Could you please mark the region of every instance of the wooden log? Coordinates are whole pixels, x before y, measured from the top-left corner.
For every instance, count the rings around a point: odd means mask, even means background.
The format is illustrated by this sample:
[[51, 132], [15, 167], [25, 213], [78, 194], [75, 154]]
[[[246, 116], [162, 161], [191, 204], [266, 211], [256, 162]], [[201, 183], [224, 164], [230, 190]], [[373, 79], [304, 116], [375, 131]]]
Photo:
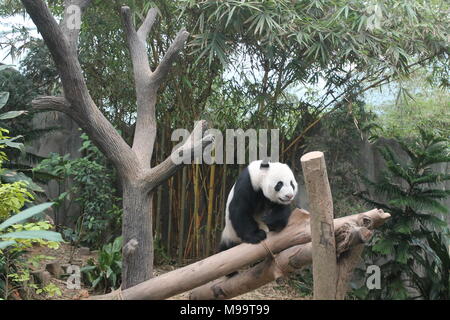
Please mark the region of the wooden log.
[[336, 248], [333, 221], [333, 204], [330, 186], [328, 180], [324, 155], [322, 152], [317, 151], [305, 154], [301, 157], [301, 161], [309, 203], [311, 215], [311, 230], [313, 253], [313, 274], [314, 300], [334, 300], [336, 296], [336, 291], [338, 270], [336, 256]]
[[[250, 291], [254, 290], [263, 285], [287, 275], [307, 265], [311, 264], [313, 257], [312, 242], [294, 246], [282, 251], [274, 258], [268, 257], [263, 261], [245, 271], [239, 273], [231, 278], [223, 277], [193, 290], [189, 295], [189, 299], [194, 300], [229, 299]], [[353, 224], [344, 223], [336, 232], [337, 236], [336, 241], [338, 244], [338, 255], [351, 248], [360, 246], [371, 238], [373, 232], [366, 228], [357, 226]]]
[[[261, 244], [254, 245], [245, 243], [214, 255], [195, 263], [162, 275], [143, 282], [135, 286], [122, 291], [116, 291], [105, 295], [89, 297], [91, 299], [99, 299], [103, 300], [114, 299], [165, 299], [172, 296], [192, 289], [258, 261], [268, 256], [266, 248]], [[287, 227], [283, 231], [278, 233], [270, 232], [265, 242], [268, 247], [273, 253], [277, 253], [290, 247], [311, 242], [309, 222], [309, 213], [301, 209], [295, 209], [292, 214]], [[390, 215], [380, 210], [375, 209], [368, 212], [358, 214], [337, 219], [335, 219], [335, 227], [338, 228], [346, 223], [355, 223], [360, 222], [362, 226], [368, 227], [381, 225]]]

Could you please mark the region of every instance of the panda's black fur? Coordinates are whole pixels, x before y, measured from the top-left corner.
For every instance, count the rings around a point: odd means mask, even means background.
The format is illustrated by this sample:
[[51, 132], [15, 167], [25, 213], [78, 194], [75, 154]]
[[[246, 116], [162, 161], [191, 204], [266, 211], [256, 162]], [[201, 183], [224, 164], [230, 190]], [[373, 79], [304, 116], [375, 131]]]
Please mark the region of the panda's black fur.
[[[251, 164], [242, 171], [231, 191], [227, 203], [227, 207], [226, 224], [219, 247], [219, 251], [224, 251], [242, 242], [255, 244], [260, 242], [266, 238], [266, 232], [260, 228], [261, 224], [265, 225], [269, 231], [280, 231], [287, 225], [291, 210], [290, 202], [295, 194], [297, 185], [291, 170], [286, 165], [278, 163], [266, 163], [259, 161], [256, 163]], [[256, 185], [252, 185], [250, 166], [252, 166], [253, 174], [264, 174], [281, 166], [281, 177], [286, 178], [291, 183], [287, 187], [292, 189], [292, 198], [285, 204], [275, 202], [264, 195], [262, 186]], [[278, 181], [274, 181], [275, 187], [270, 191], [274, 196], [282, 187]], [[270, 166], [276, 167], [272, 170]], [[273, 179], [271, 176], [266, 179]], [[267, 180], [262, 181], [267, 184]]]

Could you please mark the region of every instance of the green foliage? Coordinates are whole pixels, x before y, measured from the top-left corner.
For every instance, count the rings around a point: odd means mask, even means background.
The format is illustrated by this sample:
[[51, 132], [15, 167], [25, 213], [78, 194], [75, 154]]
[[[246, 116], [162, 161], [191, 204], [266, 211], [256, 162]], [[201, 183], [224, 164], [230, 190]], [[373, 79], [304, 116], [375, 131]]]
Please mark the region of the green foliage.
[[11, 213], [17, 213], [27, 202], [31, 202], [33, 196], [27, 189], [27, 184], [22, 181], [18, 181], [10, 184], [0, 184], [0, 221], [4, 220], [9, 217]]
[[[410, 73], [411, 66], [438, 59], [441, 63], [440, 73], [435, 75], [444, 82], [448, 79], [448, 66], [445, 62], [448, 57], [447, 19], [444, 11], [449, 8], [446, 2], [431, 3], [424, 1], [374, 1], [365, 2], [327, 1], [271, 1], [213, 1], [183, 0], [184, 7], [180, 16], [193, 15], [196, 22], [193, 32], [193, 39], [190, 43], [192, 54], [198, 57], [208, 57], [209, 63], [215, 57], [237, 76], [232, 76], [246, 96], [240, 104], [241, 108], [239, 114], [251, 113], [259, 121], [264, 121], [264, 116], [268, 116], [269, 123], [281, 113], [298, 119], [298, 107], [305, 109], [305, 105], [319, 113], [344, 106], [351, 96], [363, 92], [370, 87], [380, 85], [390, 78]], [[312, 101], [302, 92], [300, 103], [292, 103], [286, 94], [289, 88], [298, 95], [299, 87], [322, 86], [321, 80], [325, 81], [319, 97]], [[242, 107], [250, 99], [250, 105]]]
[[111, 243], [104, 245], [99, 252], [98, 255], [97, 261], [92, 259], [88, 260], [87, 265], [81, 268], [81, 272], [83, 273], [83, 280], [94, 289], [103, 291], [105, 293], [110, 290], [113, 290], [119, 287], [121, 280], [122, 256], [121, 252], [122, 248], [122, 237], [118, 237]]
[[[6, 171], [1, 168], [2, 161], [7, 160], [6, 154], [0, 150], [0, 295], [6, 300], [12, 291], [23, 286], [27, 285], [30, 279], [30, 272], [28, 264], [23, 258], [23, 253], [34, 244], [45, 246], [52, 248], [58, 248], [58, 243], [63, 241], [60, 234], [49, 230], [52, 226], [48, 222], [42, 221], [23, 223], [28, 219], [37, 216], [54, 204], [52, 203], [45, 203], [31, 207], [19, 212], [25, 204], [33, 200], [33, 195], [28, 191], [29, 183], [29, 179], [23, 180], [11, 170]], [[0, 149], [4, 149], [7, 147], [17, 147], [2, 133], [8, 133], [8, 131], [0, 128]], [[51, 287], [38, 288], [37, 286], [28, 286], [42, 291], [50, 295], [58, 294], [58, 291]], [[9, 183], [4, 183], [12, 176], [19, 181]]]
[[120, 234], [122, 210], [121, 209], [120, 198], [115, 195], [116, 191], [114, 187], [115, 177], [114, 171], [110, 169], [104, 157], [88, 138], [86, 134], [82, 134], [83, 143], [81, 150], [85, 153], [84, 157], [78, 159], [70, 160], [68, 155], [62, 156], [56, 154], [52, 154], [46, 159], [41, 162], [34, 170], [48, 173], [53, 176], [59, 177], [59, 182], [63, 183], [65, 179], [72, 179], [73, 182], [72, 187], [67, 193], [60, 195], [59, 199], [55, 199], [59, 202], [65, 197], [73, 198], [75, 202], [81, 206], [82, 213], [77, 222], [77, 232], [72, 232], [68, 229], [64, 234], [70, 237], [72, 241], [79, 242], [92, 248], [98, 248], [103, 244], [108, 242], [118, 234]]
[[[450, 92], [445, 88], [438, 88], [435, 83], [429, 81], [430, 74], [417, 72], [413, 75], [411, 80], [405, 80], [395, 84], [395, 89], [397, 92], [397, 98], [377, 106], [369, 106], [378, 116], [375, 123], [382, 128], [383, 136], [388, 137], [394, 137], [398, 136], [407, 137], [420, 137], [419, 127], [428, 130], [439, 130], [444, 135], [450, 136]], [[385, 87], [382, 91], [389, 91]]]
[[309, 267], [301, 269], [301, 271], [289, 277], [289, 281], [291, 286], [296, 289], [297, 292], [302, 296], [307, 297], [311, 297], [313, 294], [313, 283], [312, 268]]
[[39, 214], [46, 209], [50, 207], [53, 203], [44, 203], [27, 209], [14, 215], [0, 224], [0, 294], [7, 300], [12, 290], [19, 288], [26, 285], [30, 288], [38, 289], [37, 291], [44, 292], [50, 295], [59, 293], [50, 287], [39, 288], [36, 286], [28, 285], [30, 278], [29, 262], [24, 259], [23, 255], [26, 249], [30, 248], [33, 244], [37, 244], [55, 249], [59, 247], [59, 242], [63, 241], [60, 234], [52, 231], [47, 231], [52, 227], [49, 223], [44, 221], [32, 222], [24, 224], [24, 221]]
[[[6, 247], [15, 245], [19, 243], [21, 244], [20, 249], [26, 246], [30, 246], [34, 242], [39, 242], [42, 244], [52, 246], [54, 247], [54, 243], [63, 241], [60, 234], [52, 231], [46, 231], [52, 226], [45, 222], [29, 223], [25, 225], [18, 224], [42, 212], [54, 203], [44, 203], [39, 205], [34, 206], [16, 214], [0, 224], [0, 239], [6, 240], [0, 242], [0, 250], [6, 248]], [[6, 230], [10, 227], [10, 232], [2, 233], [1, 232]]]
[[355, 195], [355, 190], [358, 190], [357, 179], [361, 156], [360, 151], [364, 142], [364, 138], [369, 134], [371, 129], [368, 125], [374, 117], [374, 115], [365, 111], [363, 102], [358, 101], [352, 104], [351, 110], [338, 110], [327, 115], [315, 129], [310, 134], [306, 139], [306, 145], [304, 153], [316, 150], [321, 150], [325, 154], [328, 176], [332, 190], [334, 213], [336, 217], [344, 216], [350, 214], [358, 212], [362, 212], [366, 209], [364, 201]]
[[154, 264], [157, 265], [166, 265], [171, 263], [172, 261], [170, 257], [167, 252], [167, 250], [164, 246], [161, 239], [156, 237], [155, 237], [153, 242], [154, 254]]
[[[450, 194], [450, 190], [436, 188], [437, 184], [450, 180], [450, 175], [433, 172], [431, 165], [441, 163], [450, 162], [449, 143], [448, 137], [441, 137], [429, 132], [419, 129], [420, 137], [409, 141], [399, 138], [398, 143], [409, 158], [408, 162], [400, 161], [389, 147], [385, 147], [380, 150], [387, 167], [380, 181], [376, 182], [365, 179], [375, 197], [370, 197], [366, 194], [361, 196], [369, 203], [390, 213], [392, 217], [380, 230], [374, 238], [370, 248], [366, 253], [367, 258], [380, 265], [382, 277], [381, 290], [369, 290], [364, 287], [359, 289], [357, 293], [360, 297], [383, 299], [399, 299], [412, 298], [435, 299], [450, 299], [449, 266], [449, 254], [448, 247], [449, 243], [447, 223], [441, 219], [441, 215], [448, 213], [448, 208], [444, 207], [440, 201], [446, 199]], [[419, 292], [417, 297], [409, 295], [408, 286]]]
[[[15, 111], [11, 111], [0, 113], [0, 126], [4, 128], [4, 120], [8, 120], [16, 118], [21, 115], [25, 113], [25, 111], [19, 111], [13, 110]], [[21, 137], [19, 136], [14, 138], [4, 137], [0, 139], [0, 145], [3, 144], [13, 148], [22, 148], [22, 145], [16, 142], [13, 141], [16, 140]], [[10, 96], [10, 92], [0, 92], [0, 110], [6, 106], [8, 102]], [[8, 65], [3, 65], [5, 66], [0, 66], [0, 71], [2, 71], [6, 69], [12, 67]]]
[[39, 294], [43, 293], [47, 295], [49, 297], [61, 296], [62, 294], [62, 293], [59, 287], [52, 283], [51, 283], [41, 288], [37, 288], [36, 291], [37, 294]]

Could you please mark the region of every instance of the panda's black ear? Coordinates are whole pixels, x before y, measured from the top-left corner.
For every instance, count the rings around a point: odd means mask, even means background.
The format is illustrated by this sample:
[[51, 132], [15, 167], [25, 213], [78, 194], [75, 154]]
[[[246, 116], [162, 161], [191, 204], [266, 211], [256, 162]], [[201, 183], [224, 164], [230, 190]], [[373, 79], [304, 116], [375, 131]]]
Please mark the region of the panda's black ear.
[[269, 168], [269, 163], [268, 159], [263, 159], [265, 160], [262, 160], [260, 167], [260, 169], [265, 169]]

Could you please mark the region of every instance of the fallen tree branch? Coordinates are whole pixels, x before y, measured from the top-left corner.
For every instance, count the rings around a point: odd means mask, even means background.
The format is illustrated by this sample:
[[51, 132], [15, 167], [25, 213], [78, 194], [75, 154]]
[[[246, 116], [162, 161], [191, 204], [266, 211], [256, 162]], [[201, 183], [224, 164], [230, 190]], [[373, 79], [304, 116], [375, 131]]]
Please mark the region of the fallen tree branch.
[[[104, 295], [89, 297], [94, 300], [104, 300], [122, 298], [126, 300], [159, 299], [165, 299], [177, 294], [190, 290], [265, 258], [268, 254], [267, 249], [261, 244], [256, 245], [244, 243], [225, 251], [224, 251], [192, 264], [146, 281], [122, 291], [117, 291]], [[288, 248], [307, 243], [311, 241], [309, 218], [309, 213], [301, 209], [295, 209], [291, 216], [287, 227], [280, 233], [270, 232], [265, 242], [267, 247], [275, 254]], [[334, 225], [337, 230], [345, 224], [355, 224], [361, 227], [372, 228], [380, 225], [391, 216], [378, 208], [370, 211], [340, 218], [334, 220]]]
[[[194, 300], [229, 299], [256, 289], [272, 281], [276, 280], [312, 263], [313, 255], [312, 241], [308, 243], [294, 246], [282, 251], [274, 258], [268, 257], [263, 261], [248, 270], [239, 273], [231, 278], [223, 277], [193, 290], [189, 295], [189, 299]], [[345, 223], [336, 230], [337, 253], [340, 255], [350, 248], [364, 246], [360, 244], [367, 242], [372, 237], [372, 231], [364, 227], [360, 227], [353, 224]]]

